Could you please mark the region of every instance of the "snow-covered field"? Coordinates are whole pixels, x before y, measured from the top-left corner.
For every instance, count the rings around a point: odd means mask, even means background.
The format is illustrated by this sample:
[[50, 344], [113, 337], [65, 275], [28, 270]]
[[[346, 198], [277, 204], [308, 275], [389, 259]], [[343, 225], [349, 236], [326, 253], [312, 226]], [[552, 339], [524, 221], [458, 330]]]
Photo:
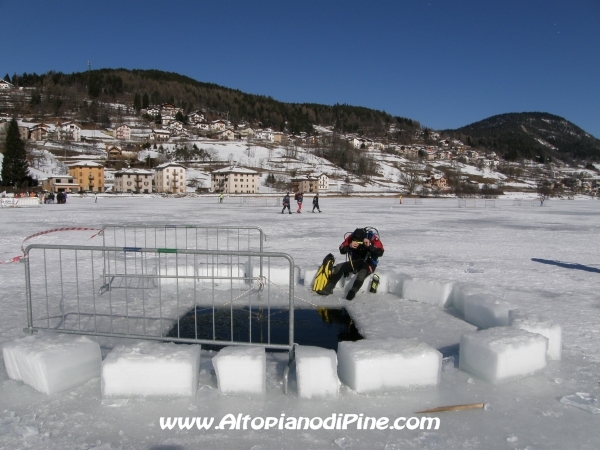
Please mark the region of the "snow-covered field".
[[[340, 397], [323, 400], [298, 398], [294, 375], [289, 396], [282, 393], [282, 377], [286, 356], [268, 354], [266, 396], [257, 397], [220, 396], [210, 358], [216, 353], [203, 351], [197, 396], [191, 399], [102, 399], [99, 378], [72, 390], [48, 396], [8, 377], [4, 365], [0, 363], [0, 448], [71, 449], [308, 449], [525, 449], [600, 449], [599, 415], [558, 402], [561, 397], [577, 393], [600, 397], [600, 305], [597, 289], [600, 272], [600, 202], [592, 200], [548, 200], [543, 207], [524, 199], [519, 207], [510, 199], [496, 200], [493, 207], [478, 199], [477, 207], [457, 208], [457, 199], [423, 199], [422, 204], [398, 204], [395, 198], [321, 198], [322, 214], [312, 214], [310, 202], [306, 202], [304, 214], [282, 215], [277, 207], [242, 208], [232, 201], [218, 204], [215, 197], [184, 198], [120, 197], [70, 197], [66, 205], [42, 205], [37, 208], [3, 208], [0, 212], [0, 262], [20, 254], [21, 240], [37, 232], [58, 227], [98, 227], [106, 223], [153, 223], [246, 226], [260, 226], [267, 235], [265, 251], [288, 252], [303, 269], [315, 269], [328, 251], [335, 253], [346, 232], [360, 226], [377, 227], [386, 250], [379, 269], [437, 282], [466, 283], [516, 305], [524, 313], [540, 313], [563, 326], [562, 361], [550, 361], [545, 369], [536, 375], [500, 384], [490, 384], [458, 369], [456, 354], [444, 359], [440, 384], [435, 388], [360, 395], [342, 385]], [[159, 417], [214, 417], [216, 421], [227, 415], [329, 417], [333, 414], [351, 413], [374, 417], [410, 417], [420, 410], [437, 406], [484, 402], [486, 409], [436, 414], [442, 424], [438, 430], [219, 430], [161, 430]], [[358, 294], [349, 308], [365, 338], [414, 337], [435, 346], [445, 346], [470, 327], [458, 315], [427, 304], [406, 301], [390, 294]], [[22, 337], [26, 319], [23, 264], [0, 264], [0, 343]], [[86, 243], [93, 232], [75, 231], [50, 234], [32, 239], [27, 243]], [[309, 304], [322, 300], [300, 285], [295, 293]], [[100, 340], [104, 356], [116, 341]], [[349, 302], [337, 297], [327, 301], [342, 305]]]

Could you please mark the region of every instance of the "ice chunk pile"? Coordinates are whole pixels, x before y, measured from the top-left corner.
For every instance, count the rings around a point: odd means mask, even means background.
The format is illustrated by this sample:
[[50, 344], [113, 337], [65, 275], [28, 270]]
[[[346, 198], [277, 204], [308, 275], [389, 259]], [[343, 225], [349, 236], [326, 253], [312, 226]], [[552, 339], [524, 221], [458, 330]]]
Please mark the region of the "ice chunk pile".
[[547, 356], [551, 360], [560, 360], [562, 351], [562, 331], [561, 326], [546, 318], [535, 315], [526, 315], [518, 310], [512, 310], [509, 314], [510, 325], [522, 329], [545, 336], [549, 340]]
[[339, 386], [340, 384], [337, 373], [337, 357], [335, 351], [318, 347], [310, 346], [295, 346], [295, 352], [296, 368], [298, 391], [300, 397], [309, 399], [313, 397], [336, 396], [339, 392]]
[[546, 356], [548, 341], [546, 337], [513, 327], [497, 327], [462, 335], [460, 342], [459, 368], [490, 382], [495, 383], [521, 376], [530, 375], [546, 366]]
[[302, 281], [304, 286], [311, 290], [316, 276], [317, 270], [312, 268], [310, 269], [304, 269], [302, 273], [303, 275]]
[[442, 354], [428, 345], [420, 342], [415, 339], [401, 339], [389, 338], [383, 339], [362, 340], [355, 342], [340, 342], [338, 346], [338, 355], [339, 361], [338, 372], [341, 380], [351, 388], [360, 393], [390, 389], [437, 385], [440, 379]]
[[509, 325], [509, 311], [515, 309], [514, 305], [504, 300], [496, 299], [480, 294], [467, 296], [464, 300], [464, 312], [465, 320], [470, 323], [484, 329]]
[[86, 337], [63, 334], [45, 333], [40, 333], [5, 343], [3, 347], [3, 356], [8, 375], [12, 379], [22, 381], [38, 391], [48, 394], [53, 394], [74, 387], [100, 375], [101, 363], [101, 352], [98, 343]]
[[483, 287], [469, 283], [454, 282], [450, 295], [449, 302], [453, 306], [464, 315], [465, 313], [465, 309], [464, 305], [465, 299], [472, 295], [481, 294], [483, 289]]
[[117, 346], [108, 354], [102, 364], [102, 394], [107, 397], [156, 396], [167, 396], [182, 397], [195, 396], [197, 388], [201, 345], [177, 345], [172, 343], [140, 342], [132, 345]]
[[216, 373], [219, 391], [226, 394], [264, 394], [266, 391], [266, 356], [264, 347], [239, 347], [232, 346], [224, 348], [211, 360]]
[[[388, 292], [396, 295], [402, 298], [403, 294], [403, 286], [406, 281], [412, 279], [409, 275], [393, 272], [387, 272], [388, 283], [387, 284]], [[376, 272], [380, 274], [382, 272]]]
[[452, 290], [452, 282], [442, 282], [438, 281], [413, 278], [414, 279], [406, 279], [403, 283], [403, 291], [402, 296], [403, 298], [442, 307], [449, 306], [450, 298], [450, 294]]

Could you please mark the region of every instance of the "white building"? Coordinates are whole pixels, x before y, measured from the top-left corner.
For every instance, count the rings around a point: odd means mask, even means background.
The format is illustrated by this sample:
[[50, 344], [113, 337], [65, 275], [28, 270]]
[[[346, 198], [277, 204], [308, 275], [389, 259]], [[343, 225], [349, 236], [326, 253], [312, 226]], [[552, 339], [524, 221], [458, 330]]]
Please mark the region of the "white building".
[[64, 122], [56, 127], [57, 140], [61, 140], [80, 141], [81, 139], [81, 126], [73, 122]]
[[117, 139], [126, 140], [130, 140], [131, 138], [131, 129], [128, 125], [124, 124], [119, 127], [116, 128], [114, 132], [114, 137]]
[[153, 193], [153, 188], [152, 184], [153, 172], [141, 169], [126, 169], [116, 172], [114, 175], [114, 183], [113, 190], [114, 192], [129, 193]]
[[193, 112], [195, 113], [190, 114], [188, 118], [190, 122], [195, 123], [199, 123], [204, 121], [205, 119], [204, 115], [202, 113], [198, 112]]
[[14, 85], [12, 83], [5, 81], [7, 80], [0, 79], [0, 90], [7, 90], [14, 89]]
[[210, 126], [212, 131], [224, 131], [226, 128], [227, 123], [221, 120], [216, 120], [212, 122]]
[[249, 139], [254, 137], [254, 131], [251, 127], [247, 126], [242, 127], [238, 128], [237, 132], [242, 139]]
[[255, 131], [254, 136], [256, 139], [267, 140], [271, 142], [274, 142], [275, 138], [275, 133], [272, 129], [268, 128], [266, 129], [259, 129]]
[[172, 121], [176, 120], [175, 117], [167, 114], [162, 114], [161, 117], [161, 123], [164, 127], [165, 126], [169, 125]]
[[163, 117], [166, 116], [170, 116], [174, 118], [179, 113], [183, 114], [183, 109], [177, 107], [171, 104], [163, 104], [161, 107], [161, 114]]
[[75, 181], [73, 176], [67, 175], [58, 175], [56, 176], [52, 176], [42, 181], [42, 188], [47, 191], [55, 193], [62, 192], [71, 193], [75, 193], [79, 192], [80, 188], [79, 184]]
[[154, 141], [167, 141], [170, 139], [171, 133], [169, 130], [159, 129], [155, 129], [157, 130], [152, 130], [149, 136], [150, 139]]
[[311, 174], [311, 177], [316, 178], [318, 181], [318, 190], [320, 191], [324, 191], [329, 190], [329, 178], [327, 174], [323, 173], [319, 174]]
[[263, 130], [262, 136], [263, 134], [263, 139], [265, 139], [271, 142], [275, 141], [274, 140], [274, 133], [272, 129], [265, 129], [267, 130]]
[[160, 165], [155, 168], [155, 186], [156, 192], [173, 193], [185, 193], [186, 189], [186, 169], [180, 164], [168, 162]]
[[226, 129], [226, 130], [216, 133], [215, 137], [221, 140], [234, 140], [235, 138], [235, 133], [230, 129]]
[[184, 124], [182, 122], [175, 120], [171, 120], [167, 127], [173, 134], [178, 134], [182, 132], [184, 128]]
[[105, 191], [113, 191], [114, 193], [114, 185], [115, 175], [116, 171], [108, 169], [107, 168], [104, 172], [104, 181]]
[[314, 193], [318, 193], [319, 189], [318, 182], [318, 178], [302, 176], [297, 178], [292, 178], [290, 181], [291, 185], [291, 189], [293, 192]]
[[147, 108], [146, 113], [150, 116], [155, 117], [159, 115], [160, 114], [160, 110], [156, 108], [153, 107], [148, 109]]
[[43, 123], [32, 126], [29, 130], [29, 139], [33, 141], [37, 141], [46, 140], [51, 130], [50, 126]]
[[213, 192], [220, 192], [228, 194], [247, 193], [258, 193], [259, 187], [259, 173], [250, 169], [232, 166], [221, 169], [212, 172], [211, 177], [211, 187]]

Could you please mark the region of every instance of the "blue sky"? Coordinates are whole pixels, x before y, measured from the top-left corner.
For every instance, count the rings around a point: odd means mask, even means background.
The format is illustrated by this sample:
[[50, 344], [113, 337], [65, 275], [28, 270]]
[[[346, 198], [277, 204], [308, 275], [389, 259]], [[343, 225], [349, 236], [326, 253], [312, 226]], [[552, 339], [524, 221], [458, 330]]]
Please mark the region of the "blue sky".
[[54, 70], [68, 73], [86, 70], [89, 60], [93, 68], [159, 69], [255, 94], [268, 95], [280, 101], [329, 104], [340, 103], [363, 106], [414, 119], [433, 129], [455, 128], [505, 112], [543, 111], [561, 116], [600, 138], [600, 0], [412, 1], [259, 0], [167, 1], [28, 1], [0, 0], [0, 76]]

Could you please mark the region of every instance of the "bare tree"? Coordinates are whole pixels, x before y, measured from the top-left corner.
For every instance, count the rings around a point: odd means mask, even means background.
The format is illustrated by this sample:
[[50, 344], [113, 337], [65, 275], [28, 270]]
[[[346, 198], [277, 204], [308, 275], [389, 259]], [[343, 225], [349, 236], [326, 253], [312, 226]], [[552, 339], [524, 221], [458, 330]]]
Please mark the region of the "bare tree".
[[537, 179], [536, 184], [536, 190], [540, 197], [547, 197], [551, 195], [552, 191], [552, 182], [546, 178], [542, 176], [541, 176]]
[[347, 196], [348, 195], [353, 192], [353, 186], [350, 184], [346, 184], [348, 183], [344, 184], [340, 187], [342, 194]]
[[25, 143], [26, 157], [30, 167], [34, 167], [39, 170], [42, 163], [45, 163], [47, 159], [45, 150], [40, 150], [34, 147], [28, 142]]
[[188, 179], [186, 184], [187, 186], [192, 188], [198, 192], [199, 192], [200, 189], [204, 188], [205, 183], [205, 179], [197, 177], [190, 177], [192, 178]]
[[420, 164], [414, 161], [411, 161], [405, 165], [399, 176], [399, 181], [404, 184], [405, 184], [409, 194], [413, 194], [416, 188], [419, 183], [421, 176], [422, 169]]
[[297, 157], [298, 152], [298, 148], [295, 140], [289, 140], [287, 145], [286, 148], [285, 154], [286, 158], [292, 159], [296, 159]]

